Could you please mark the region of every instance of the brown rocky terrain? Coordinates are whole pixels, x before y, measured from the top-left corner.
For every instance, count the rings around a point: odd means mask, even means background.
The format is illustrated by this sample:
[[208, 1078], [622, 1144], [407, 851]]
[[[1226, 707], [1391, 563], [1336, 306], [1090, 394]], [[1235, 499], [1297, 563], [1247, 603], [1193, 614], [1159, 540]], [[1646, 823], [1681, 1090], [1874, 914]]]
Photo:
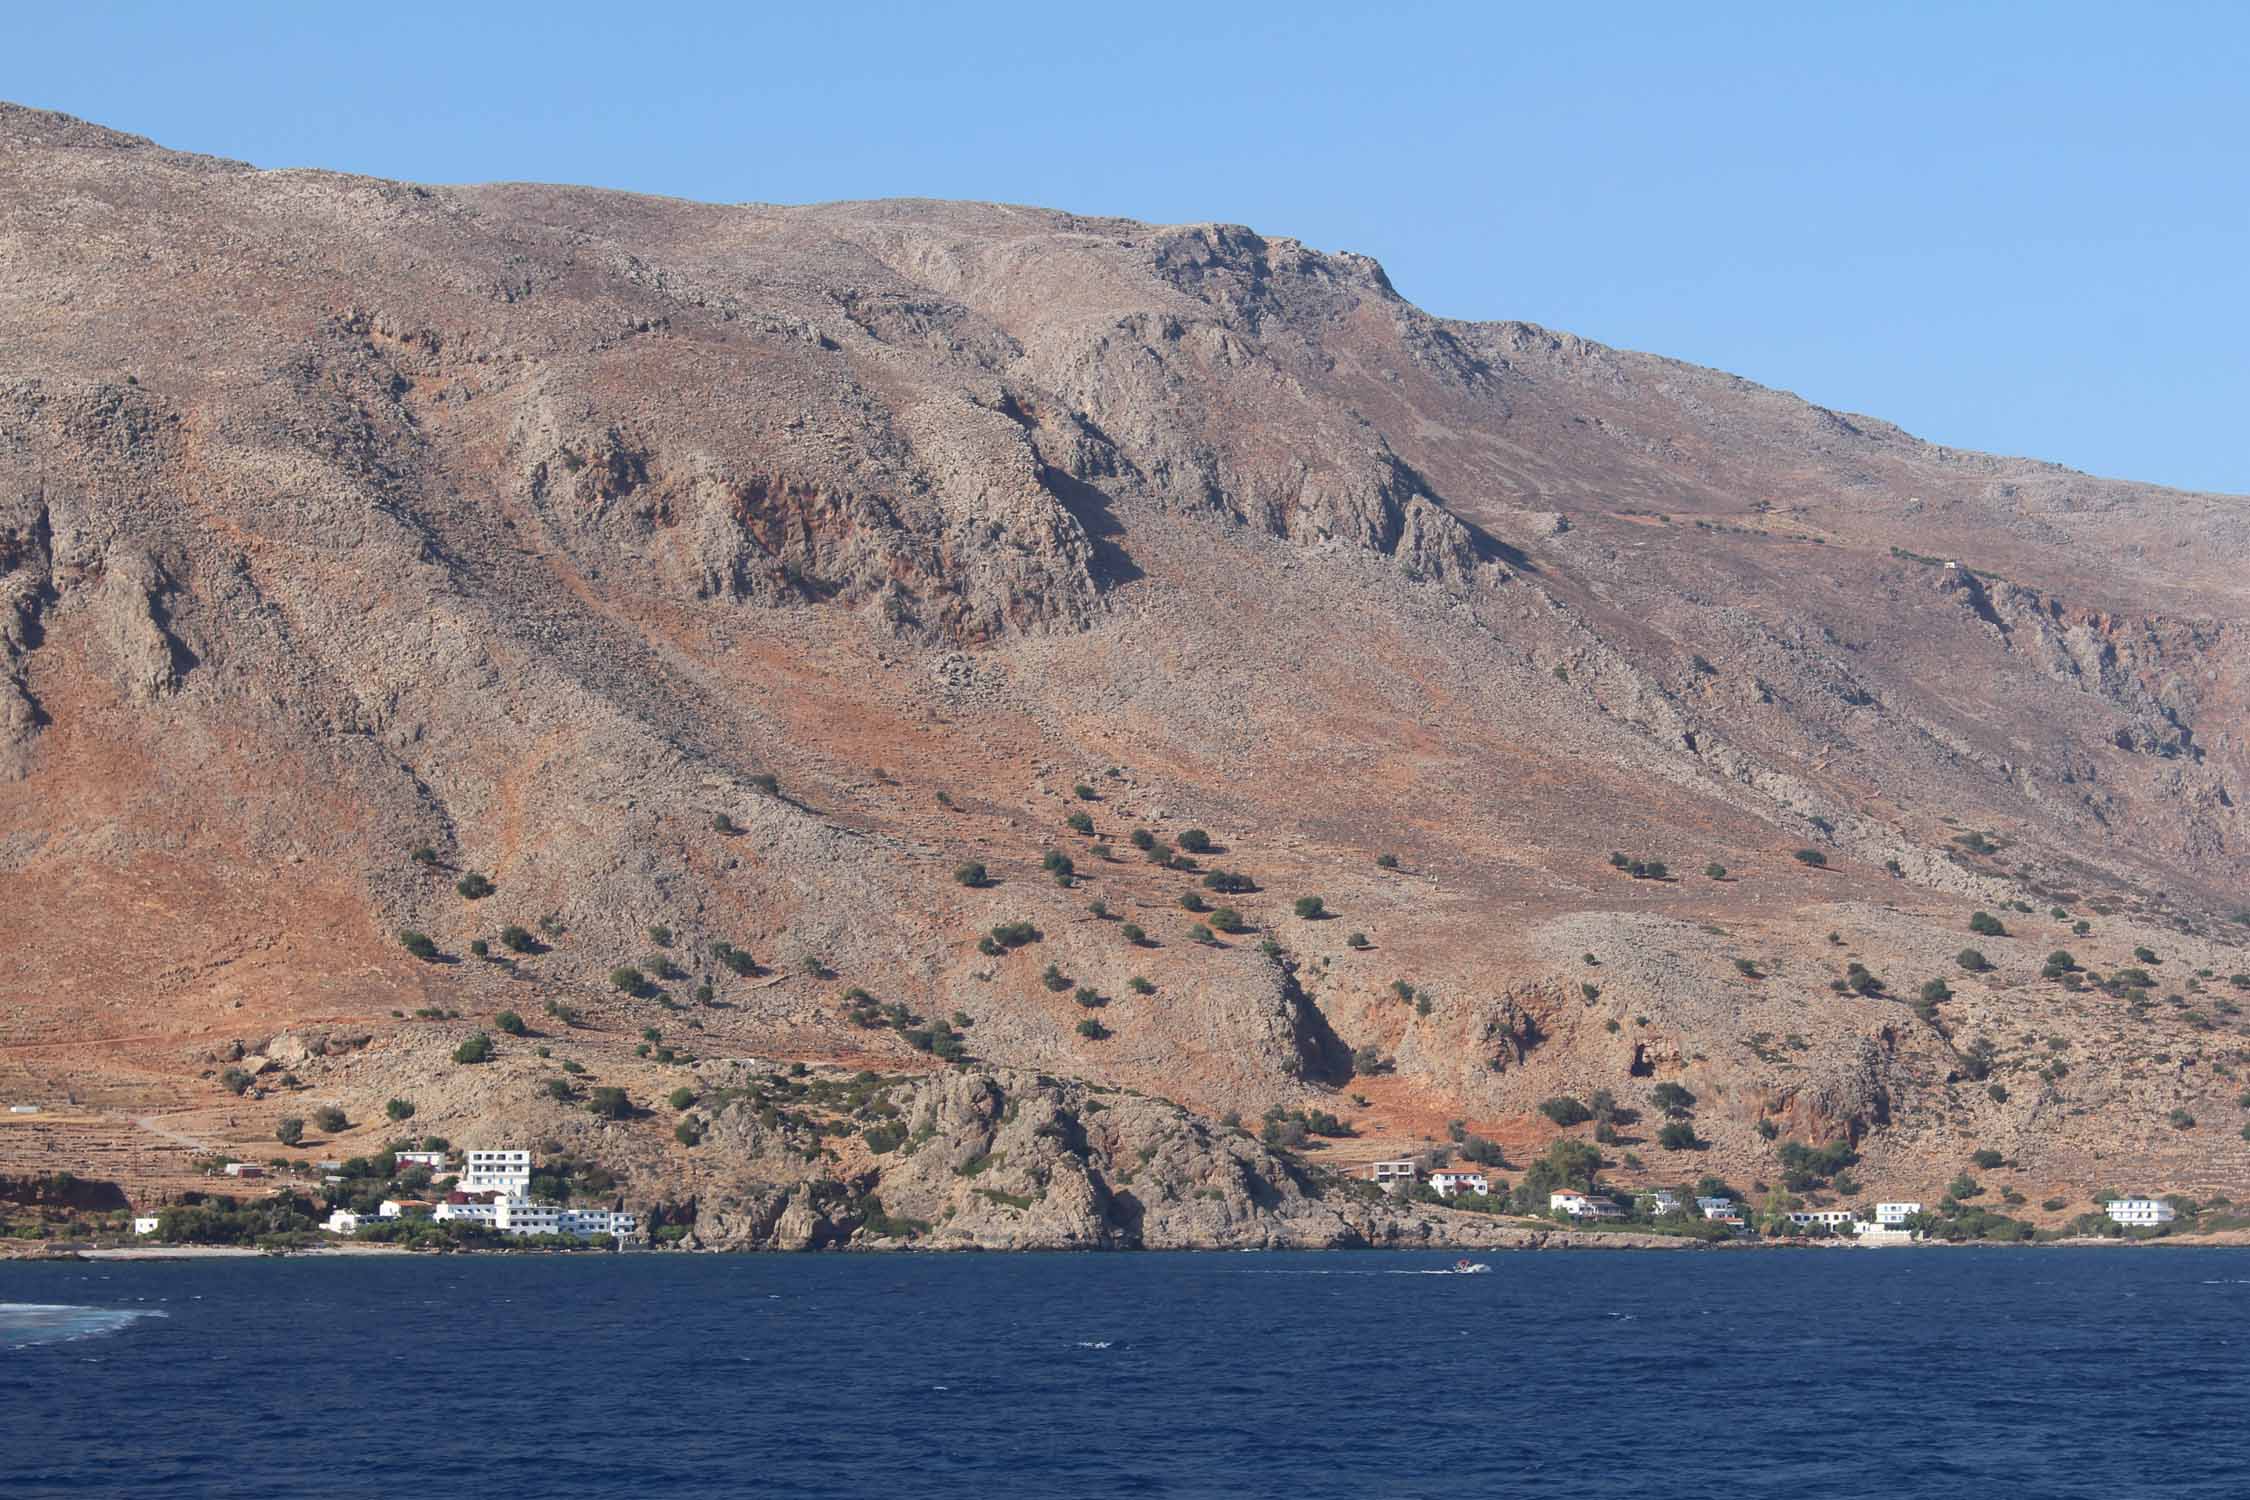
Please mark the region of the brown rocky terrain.
[[[1728, 376], [1527, 326], [1433, 319], [1398, 296], [1375, 263], [1224, 225], [1166, 226], [974, 203], [719, 206], [546, 186], [429, 187], [191, 157], [65, 117], [0, 105], [0, 1099], [48, 1109], [0, 1124], [0, 1174], [71, 1168], [162, 1197], [203, 1147], [270, 1155], [275, 1120], [333, 1101], [360, 1124], [295, 1156], [377, 1150], [390, 1097], [458, 1144], [530, 1139], [598, 1158], [709, 1244], [819, 1244], [845, 1233], [870, 1196], [939, 1243], [1314, 1245], [1422, 1232], [1308, 1169], [1426, 1150], [1460, 1119], [1521, 1165], [1557, 1135], [1539, 1101], [1606, 1090], [1640, 1116], [1609, 1149], [1616, 1184], [1778, 1180], [1778, 1141], [1853, 1143], [1866, 1196], [1934, 1198], [1981, 1146], [2044, 1223], [2103, 1187], [2243, 1195], [2250, 864], [2250, 505], [1949, 449]], [[869, 1069], [915, 1141], [880, 1154], [776, 1094], [793, 1061], [828, 1088]], [[1276, 1107], [1330, 1110], [1357, 1130], [1287, 1159], [1219, 1121]], [[1701, 1150], [1659, 1150], [1654, 1088], [1688, 1087]], [[1209, 831], [1193, 870], [1152, 863], [1128, 838]], [[949, 1017], [973, 1063], [948, 1070], [904, 1035]], [[1240, 910], [1244, 931], [1198, 942], [1186, 894]], [[643, 1114], [600, 1122], [583, 1107], [591, 1087], [623, 1087]], [[850, 990], [922, 1023], [855, 1025]], [[685, 1086], [703, 1141], [684, 1145], [666, 1095]], [[2111, 985], [2043, 977], [2058, 946]], [[979, 935], [1014, 921], [1039, 939], [987, 954]], [[495, 1061], [450, 1060], [482, 1028]], [[1857, 962], [1883, 989], [1831, 988]]]

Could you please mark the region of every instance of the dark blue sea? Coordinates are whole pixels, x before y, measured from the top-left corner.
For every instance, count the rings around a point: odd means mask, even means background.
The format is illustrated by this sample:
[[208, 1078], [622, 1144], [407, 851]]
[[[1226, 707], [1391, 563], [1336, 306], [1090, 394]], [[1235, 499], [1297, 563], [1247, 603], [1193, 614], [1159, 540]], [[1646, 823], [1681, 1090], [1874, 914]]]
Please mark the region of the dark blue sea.
[[1490, 1275], [1432, 1275], [1449, 1257], [1406, 1254], [359, 1258], [0, 1266], [0, 1495], [218, 1497], [549, 1495], [1387, 1497], [1541, 1494], [1653, 1497], [1895, 1492], [1919, 1497], [2250, 1496], [2250, 1249], [1493, 1254]]

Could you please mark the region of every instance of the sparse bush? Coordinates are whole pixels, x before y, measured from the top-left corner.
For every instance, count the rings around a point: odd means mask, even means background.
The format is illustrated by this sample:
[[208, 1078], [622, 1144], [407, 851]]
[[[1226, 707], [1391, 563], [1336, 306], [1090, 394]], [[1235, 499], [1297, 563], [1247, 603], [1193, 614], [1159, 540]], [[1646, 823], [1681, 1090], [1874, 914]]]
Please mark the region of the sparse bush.
[[1293, 904], [1293, 912], [1298, 918], [1310, 920], [1323, 918], [1327, 915], [1323, 898], [1316, 895], [1297, 898]]
[[713, 832], [723, 835], [733, 835], [740, 831], [727, 812], [714, 813], [710, 826]]
[[1668, 1151], [1692, 1150], [1698, 1148], [1701, 1144], [1691, 1123], [1684, 1120], [1672, 1120], [1664, 1124], [1658, 1131], [1657, 1140], [1660, 1147]]
[[1204, 875], [1201, 883], [1206, 888], [1222, 894], [1243, 894], [1256, 890], [1255, 882], [1249, 877], [1240, 873], [1215, 870]]
[[1378, 855], [1375, 862], [1379, 868], [1387, 870], [1395, 870], [1399, 868], [1400, 862], [1397, 854], [1385, 852]]
[[1021, 947], [1038, 940], [1041, 935], [1036, 927], [1027, 921], [999, 924], [990, 930], [990, 936], [1000, 947], [1010, 949]]
[[683, 1085], [674, 1089], [667, 1097], [667, 1102], [676, 1112], [687, 1109], [695, 1103], [697, 1096], [695, 1090], [687, 1086]]
[[1968, 922], [1968, 929], [1977, 935], [1997, 937], [2006, 935], [2006, 930], [2003, 924], [1989, 912], [1980, 910], [1973, 913]]
[[559, 1103], [569, 1103], [572, 1097], [571, 1085], [563, 1078], [549, 1079], [543, 1086], [543, 1091], [550, 1100]]
[[1652, 1102], [1668, 1116], [1681, 1117], [1692, 1111], [1696, 1103], [1696, 1096], [1682, 1085], [1668, 1081], [1657, 1084], [1652, 1092]]
[[954, 879], [963, 886], [972, 888], [981, 887], [987, 883], [988, 877], [985, 865], [980, 862], [968, 861], [956, 866], [953, 872]]
[[1090, 1016], [1078, 1022], [1075, 1028], [1076, 1034], [1084, 1038], [1097, 1041], [1105, 1039], [1111, 1034], [1098, 1020]]
[[641, 970], [631, 965], [622, 965], [612, 969], [608, 977], [614, 988], [620, 992], [632, 996], [640, 996], [649, 986], [648, 980]]
[[748, 784], [754, 789], [768, 796], [779, 796], [780, 786], [777, 776], [771, 773], [759, 773], [748, 777]]
[[1739, 957], [1733, 960], [1733, 965], [1742, 976], [1755, 979], [1763, 977], [1755, 960], [1747, 958]]
[[489, 948], [486, 940], [479, 938], [471, 941], [469, 948], [472, 956], [482, 959], [487, 958], [489, 954]]
[[492, 1057], [494, 1049], [489, 1037], [485, 1032], [478, 1031], [460, 1043], [453, 1054], [453, 1060], [458, 1064], [471, 1065], [484, 1063]]
[[1717, 862], [1707, 864], [1704, 872], [1707, 877], [1715, 881], [1725, 879], [1727, 873], [1727, 867]]
[[512, 1010], [503, 1010], [494, 1017], [494, 1025], [504, 1033], [516, 1036], [524, 1036], [528, 1029], [520, 1015]]
[[402, 1122], [413, 1117], [416, 1112], [416, 1107], [411, 1101], [401, 1097], [394, 1097], [387, 1102], [385, 1109], [386, 1117], [394, 1122]]
[[1042, 855], [1042, 868], [1050, 873], [1058, 876], [1067, 877], [1074, 873], [1074, 862], [1070, 857], [1059, 851], [1049, 849]]
[[1956, 955], [1957, 965], [1965, 971], [1979, 973], [1989, 970], [1992, 966], [1982, 953], [1975, 948], [1965, 948]]
[[284, 1117], [278, 1122], [275, 1133], [277, 1140], [284, 1145], [295, 1147], [301, 1143], [305, 1130], [305, 1120], [297, 1117]]
[[1074, 999], [1081, 1007], [1090, 1009], [1097, 1008], [1107, 1003], [1106, 999], [1092, 986], [1079, 986], [1074, 992]]
[[1353, 932], [1346, 939], [1347, 946], [1355, 950], [1365, 950], [1371, 947], [1371, 943], [1366, 934], [1359, 932]]
[[1371, 1075], [1381, 1072], [1388, 1066], [1387, 1061], [1378, 1048], [1369, 1043], [1354, 1050], [1352, 1061], [1354, 1075]]
[[500, 934], [501, 945], [513, 952], [524, 954], [534, 953], [538, 945], [529, 931], [519, 925], [511, 924], [503, 927]]
[[438, 864], [439, 857], [434, 849], [425, 843], [414, 847], [410, 852], [409, 858], [416, 864], [426, 867], [432, 867]]
[[1095, 829], [1091, 815], [1082, 811], [1075, 811], [1066, 818], [1066, 825], [1074, 832], [1084, 836], [1090, 836]]
[[1971, 1164], [1981, 1170], [1997, 1169], [2003, 1165], [2005, 1159], [2001, 1152], [1987, 1148], [1980, 1148], [1971, 1155]]
[[1120, 928], [1120, 934], [1129, 944], [1137, 946], [1143, 944], [1146, 940], [1146, 934], [1144, 929], [1135, 923], [1124, 923]]
[[1566, 1128], [1592, 1120], [1592, 1113], [1584, 1103], [1572, 1096], [1556, 1096], [1543, 1101], [1539, 1106], [1540, 1112], [1556, 1125]]
[[1778, 1125], [1771, 1118], [1760, 1118], [1756, 1123], [1755, 1130], [1761, 1139], [1770, 1142], [1778, 1136]]
[[1193, 926], [1190, 933], [1191, 940], [1199, 944], [1207, 946], [1216, 946], [1218, 941], [1216, 936], [1208, 925], [1198, 923]]
[[1213, 847], [1213, 842], [1208, 833], [1200, 828], [1188, 828], [1179, 834], [1177, 840], [1179, 847], [1193, 854], [1201, 855], [1210, 853]]
[[332, 1135], [348, 1129], [348, 1116], [342, 1108], [332, 1105], [324, 1105], [315, 1109], [312, 1118], [315, 1127], [325, 1134]]
[[1199, 894], [1192, 890], [1182, 894], [1178, 901], [1181, 908], [1190, 912], [1202, 912], [1208, 910], [1208, 905]]
[[1136, 849], [1147, 851], [1153, 848], [1157, 842], [1153, 833], [1146, 829], [1137, 827], [1129, 834], [1129, 840]]
[[1140, 975], [1135, 975], [1128, 982], [1128, 988], [1136, 994], [1145, 996], [1154, 992], [1155, 987], [1151, 981]]
[[687, 1148], [694, 1148], [700, 1144], [704, 1133], [700, 1124], [692, 1118], [681, 1119], [675, 1126], [674, 1132], [675, 1140]]
[[477, 900], [490, 895], [496, 890], [496, 886], [485, 876], [478, 872], [471, 871], [463, 875], [456, 883], [456, 890], [464, 899]]
[[1801, 848], [1793, 852], [1793, 857], [1802, 864], [1816, 868], [1825, 867], [1828, 860], [1822, 851], [1812, 848]]
[[589, 1111], [598, 1117], [613, 1120], [621, 1120], [629, 1117], [631, 1110], [630, 1102], [624, 1090], [617, 1087], [598, 1087], [593, 1090], [588, 1106]]
[[1230, 934], [1238, 933], [1244, 929], [1245, 924], [1240, 914], [1233, 907], [1220, 907], [1211, 913], [1209, 920], [1210, 926], [1218, 931]]
[[435, 959], [439, 951], [434, 941], [425, 934], [411, 929], [401, 929], [397, 935], [401, 946], [413, 956], [424, 961]]
[[1042, 973], [1042, 982], [1048, 990], [1059, 993], [1071, 988], [1071, 981], [1061, 973], [1057, 965], [1050, 963]]
[[1074, 796], [1081, 800], [1096, 800], [1097, 795], [1094, 788], [1090, 785], [1085, 783], [1076, 783], [1073, 788]]
[[2197, 1123], [2194, 1115], [2184, 1108], [2175, 1108], [2168, 1114], [2168, 1121], [2176, 1129], [2192, 1129]]

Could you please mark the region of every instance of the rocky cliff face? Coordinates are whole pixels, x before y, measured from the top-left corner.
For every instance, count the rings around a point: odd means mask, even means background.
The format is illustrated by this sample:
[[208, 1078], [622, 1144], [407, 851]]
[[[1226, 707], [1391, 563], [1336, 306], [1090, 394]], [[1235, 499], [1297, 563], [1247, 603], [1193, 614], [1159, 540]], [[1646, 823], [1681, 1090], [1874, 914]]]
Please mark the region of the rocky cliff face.
[[[1930, 1195], [1976, 1144], [2007, 1141], [2031, 1201], [2117, 1184], [2250, 1187], [2235, 1120], [2245, 897], [2245, 506], [1937, 447], [1733, 378], [1519, 324], [1456, 324], [1413, 308], [1370, 261], [1222, 225], [1168, 227], [969, 203], [721, 207], [533, 185], [426, 187], [193, 158], [59, 116], [0, 106], [0, 897], [0, 1088], [87, 1102], [133, 1139], [245, 1146], [316, 1085], [370, 1121], [396, 1096], [452, 1137], [562, 1127], [517, 1108], [546, 1085], [724, 1093], [683, 1058], [756, 1056], [896, 1074], [951, 1044], [984, 1071], [933, 1076], [896, 1100], [926, 1143], [865, 1161], [721, 1109], [692, 1149], [651, 1113], [598, 1137], [651, 1202], [692, 1195], [711, 1243], [825, 1243], [867, 1201], [964, 1244], [1342, 1243], [1389, 1233], [1215, 1120], [1322, 1109], [1355, 1129], [1313, 1157], [1342, 1163], [1449, 1146], [1456, 1121], [1526, 1158], [1555, 1137], [1540, 1101], [1604, 1091], [1645, 1122], [1605, 1142], [1619, 1181], [1776, 1180], [1777, 1135], [1853, 1140], [1884, 1188]], [[223, 1049], [311, 1025], [369, 1039], [222, 1091]], [[1654, 1088], [1690, 1089], [1701, 1152], [1656, 1148]], [[448, 1062], [454, 1043], [507, 1010], [531, 1022], [483, 1069]], [[2004, 913], [1983, 970], [1958, 965], [1974, 909]], [[2062, 945], [2109, 987], [2073, 990], [2044, 970]]]

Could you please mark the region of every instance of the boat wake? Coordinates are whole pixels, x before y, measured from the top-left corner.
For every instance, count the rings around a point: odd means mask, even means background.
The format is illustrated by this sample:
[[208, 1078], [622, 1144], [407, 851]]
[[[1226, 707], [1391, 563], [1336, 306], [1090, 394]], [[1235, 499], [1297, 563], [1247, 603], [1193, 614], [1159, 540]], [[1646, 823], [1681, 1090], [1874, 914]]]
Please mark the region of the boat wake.
[[142, 1319], [168, 1317], [161, 1310], [56, 1304], [0, 1303], [0, 1347], [21, 1349], [46, 1344], [67, 1342], [118, 1333]]

